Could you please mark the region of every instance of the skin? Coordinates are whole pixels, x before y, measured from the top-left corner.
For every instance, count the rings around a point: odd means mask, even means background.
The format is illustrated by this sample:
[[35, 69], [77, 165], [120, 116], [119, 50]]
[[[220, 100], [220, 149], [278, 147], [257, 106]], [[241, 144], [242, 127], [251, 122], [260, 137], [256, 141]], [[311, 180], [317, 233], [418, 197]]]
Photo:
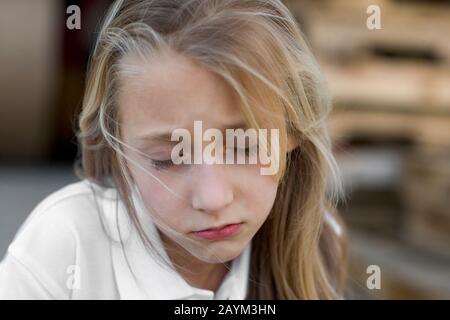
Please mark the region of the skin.
[[[124, 142], [147, 154], [148, 158], [130, 150], [125, 150], [127, 156], [135, 159], [171, 189], [174, 193], [168, 191], [163, 185], [131, 163], [128, 164], [133, 178], [139, 189], [149, 211], [170, 227], [181, 233], [181, 239], [193, 239], [200, 245], [195, 247], [180, 245], [159, 228], [161, 239], [167, 247], [169, 256], [173, 262], [188, 269], [178, 268], [179, 273], [194, 287], [216, 291], [227, 272], [227, 267], [233, 259], [240, 255], [267, 218], [273, 205], [277, 190], [277, 183], [273, 177], [260, 175], [260, 165], [238, 164], [229, 165], [207, 164], [183, 165], [159, 169], [154, 168], [149, 164], [149, 159], [164, 160], [170, 159], [171, 150], [177, 142], [170, 142], [171, 129], [185, 128], [191, 131], [192, 138], [194, 120], [203, 120], [203, 130], [210, 128], [220, 129], [241, 127], [245, 120], [239, 108], [239, 101], [230, 87], [218, 76], [183, 56], [172, 54], [145, 62], [133, 57], [126, 57], [123, 61], [124, 65], [131, 66], [140, 72], [122, 79], [119, 91], [119, 113], [121, 128], [121, 137]], [[215, 241], [198, 238], [191, 232], [219, 226], [230, 223], [242, 223], [239, 233], [227, 238]], [[165, 139], [152, 137], [142, 138], [150, 133], [165, 131], [169, 135]]]

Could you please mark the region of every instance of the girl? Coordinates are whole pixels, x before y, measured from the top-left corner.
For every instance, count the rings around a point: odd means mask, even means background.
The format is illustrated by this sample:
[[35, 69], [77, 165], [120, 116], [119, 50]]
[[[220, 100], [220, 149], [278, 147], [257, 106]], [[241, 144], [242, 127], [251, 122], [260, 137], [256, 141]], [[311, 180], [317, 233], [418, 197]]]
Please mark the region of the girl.
[[[332, 299], [342, 297], [345, 272], [345, 244], [342, 224], [331, 209], [339, 193], [338, 175], [325, 125], [330, 103], [319, 69], [292, 15], [280, 0], [117, 0], [107, 14], [91, 57], [82, 112], [79, 118], [81, 161], [77, 171], [82, 181], [66, 187], [49, 196], [37, 206], [16, 236], [1, 266], [0, 279], [0, 298], [97, 299]], [[185, 157], [191, 149], [174, 152], [176, 143], [171, 133], [180, 128], [195, 135], [194, 123], [200, 121], [204, 129], [221, 131], [238, 128], [236, 138], [246, 138], [244, 130], [277, 129], [279, 141], [258, 140], [257, 144], [245, 143], [245, 147], [224, 146], [209, 137], [217, 153], [231, 148], [234, 155], [248, 157], [257, 150], [269, 150], [268, 146], [280, 146], [269, 157], [279, 164], [276, 174], [261, 175], [263, 163], [223, 164], [208, 162], [175, 164], [176, 157]]]

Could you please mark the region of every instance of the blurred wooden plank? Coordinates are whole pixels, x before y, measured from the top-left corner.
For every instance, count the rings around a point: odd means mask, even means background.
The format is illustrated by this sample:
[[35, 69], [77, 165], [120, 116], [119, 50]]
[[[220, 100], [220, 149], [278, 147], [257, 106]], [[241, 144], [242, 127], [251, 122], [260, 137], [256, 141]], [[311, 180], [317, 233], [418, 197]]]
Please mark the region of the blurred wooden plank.
[[436, 257], [432, 255], [425, 254], [407, 245], [400, 242], [367, 234], [351, 229], [349, 232], [350, 253], [351, 261], [353, 261], [353, 267], [359, 269], [359, 278], [355, 279], [360, 283], [360, 286], [365, 286], [366, 280], [369, 275], [365, 273], [368, 265], [376, 265], [380, 267], [381, 271], [381, 291], [367, 289], [367, 293], [379, 298], [392, 299], [405, 299], [410, 298], [417, 299], [421, 298], [434, 299], [450, 299], [450, 261]]
[[410, 242], [426, 250], [442, 255], [450, 257], [450, 150], [439, 150], [428, 149], [424, 150], [418, 150], [410, 154], [408, 158], [407, 164], [402, 185], [402, 194], [407, 214], [404, 223], [404, 237]]
[[[305, 8], [310, 16], [308, 23], [309, 34], [314, 46], [321, 54], [335, 58], [341, 53], [354, 56], [365, 54], [375, 45], [380, 46], [384, 45], [395, 48], [404, 48], [414, 50], [426, 50], [450, 65], [450, 41], [448, 41], [448, 30], [450, 30], [450, 5], [437, 1], [405, 1], [383, 0], [320, 0], [318, 1], [308, 1], [298, 8]], [[382, 30], [369, 30], [366, 25], [368, 15], [365, 10], [372, 5], [380, 7]], [[291, 0], [292, 7], [296, 8], [295, 3], [304, 1]]]
[[334, 101], [337, 108], [351, 105], [363, 109], [378, 109], [433, 113], [445, 113], [450, 115], [450, 69], [440, 68], [408, 62], [389, 62], [372, 60], [365, 62], [346, 65], [336, 65], [328, 62], [322, 62], [321, 64], [329, 83], [330, 88], [334, 97]]
[[399, 112], [390, 112], [347, 110], [336, 110], [331, 116], [329, 121], [331, 134], [335, 140], [364, 136], [363, 137], [371, 136], [375, 137], [379, 140], [384, 139], [393, 139], [403, 138], [419, 145], [426, 146], [430, 146], [446, 148], [450, 148], [450, 116], [427, 114], [407, 114]]
[[[369, 109], [387, 109], [403, 111], [438, 112], [450, 113], [450, 6], [442, 1], [349, 0], [288, 0], [293, 11], [305, 20], [304, 28], [328, 80], [337, 107], [350, 105]], [[378, 5], [381, 11], [381, 30], [369, 30], [366, 24], [368, 16], [366, 9], [372, 5]]]

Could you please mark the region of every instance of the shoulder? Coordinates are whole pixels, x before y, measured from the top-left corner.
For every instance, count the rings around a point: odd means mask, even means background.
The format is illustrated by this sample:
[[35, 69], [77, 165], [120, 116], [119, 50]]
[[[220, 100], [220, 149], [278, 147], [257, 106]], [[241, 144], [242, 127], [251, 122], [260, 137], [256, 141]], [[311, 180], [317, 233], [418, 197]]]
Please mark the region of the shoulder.
[[65, 186], [49, 195], [40, 202], [33, 210], [29, 218], [37, 218], [52, 215], [55, 211], [55, 209], [62, 209], [60, 208], [68, 209], [58, 215], [62, 216], [66, 216], [75, 210], [81, 208], [86, 208], [86, 205], [90, 205], [93, 199], [94, 191], [98, 193], [104, 193], [105, 189], [94, 184], [85, 179]]
[[31, 237], [37, 242], [44, 241], [53, 237], [67, 238], [74, 236], [80, 232], [87, 231], [98, 226], [99, 216], [99, 211], [102, 205], [102, 197], [106, 190], [90, 183], [86, 179], [78, 182], [68, 185], [52, 193], [42, 200], [32, 211], [17, 233], [12, 244], [22, 242]]
[[[110, 242], [108, 235], [105, 230], [101, 212], [105, 211], [105, 206], [108, 196], [113, 194], [112, 190], [99, 187], [85, 180], [83, 180], [64, 187], [49, 195], [36, 206], [17, 233], [8, 250], [4, 263], [13, 263], [20, 266], [41, 283], [45, 284], [49, 291], [60, 293], [54, 295], [62, 296], [65, 291], [64, 284], [67, 278], [67, 273], [71, 266], [80, 265], [100, 264], [109, 260], [108, 254]], [[24, 272], [11, 267], [12, 272]]]

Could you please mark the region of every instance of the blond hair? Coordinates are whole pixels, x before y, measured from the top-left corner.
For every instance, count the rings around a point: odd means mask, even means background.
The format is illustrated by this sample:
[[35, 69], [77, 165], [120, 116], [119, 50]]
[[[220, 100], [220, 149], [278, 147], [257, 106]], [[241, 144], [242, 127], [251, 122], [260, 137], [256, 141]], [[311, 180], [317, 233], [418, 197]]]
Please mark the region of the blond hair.
[[[119, 135], [116, 95], [120, 61], [126, 54], [136, 54], [142, 57], [154, 56], [170, 50], [194, 60], [220, 76], [231, 86], [240, 99], [242, 111], [248, 122], [255, 128], [268, 127], [280, 128], [280, 169], [276, 178], [279, 186], [274, 205], [267, 219], [252, 240], [252, 249], [248, 299], [330, 299], [341, 297], [344, 286], [346, 248], [342, 223], [332, 209], [339, 194], [339, 180], [325, 121], [331, 107], [327, 89], [317, 64], [294, 18], [280, 0], [117, 0], [107, 14], [90, 60], [85, 94], [79, 122], [79, 139], [81, 147], [81, 164], [77, 174], [100, 185], [116, 187], [132, 221], [137, 226], [142, 238], [146, 240], [131, 200], [125, 160], [120, 156], [114, 143]], [[297, 147], [288, 152], [288, 136], [295, 140]]]

